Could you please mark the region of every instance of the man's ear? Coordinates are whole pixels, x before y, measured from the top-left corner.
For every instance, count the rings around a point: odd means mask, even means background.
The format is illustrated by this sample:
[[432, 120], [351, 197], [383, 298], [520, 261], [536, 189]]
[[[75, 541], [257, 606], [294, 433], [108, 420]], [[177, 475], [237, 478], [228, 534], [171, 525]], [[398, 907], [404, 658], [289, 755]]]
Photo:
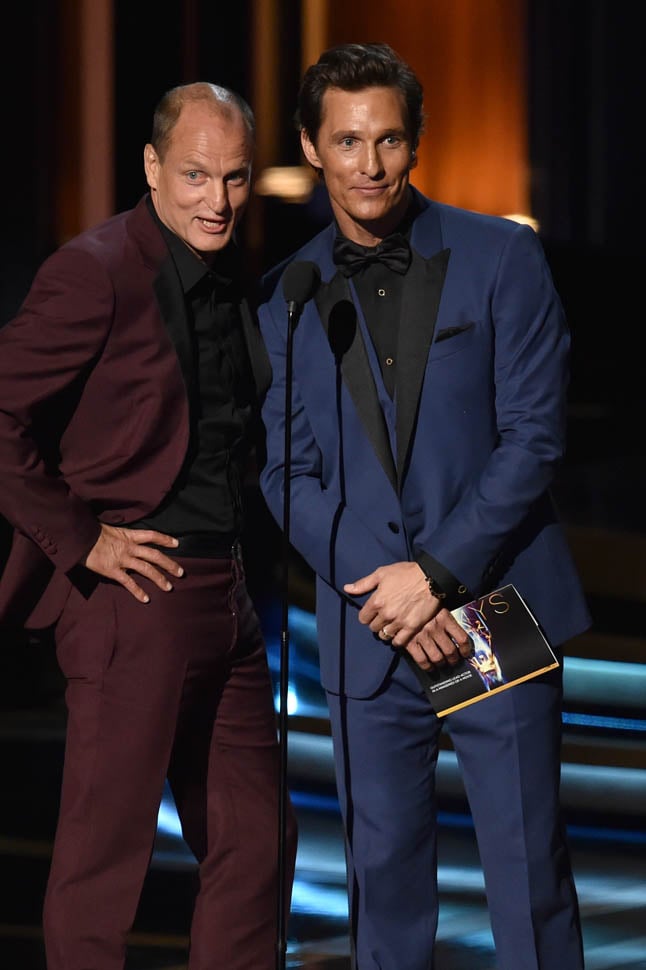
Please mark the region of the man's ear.
[[418, 162], [417, 154], [414, 148], [411, 153], [410, 159], [409, 170], [413, 169], [417, 166]]
[[302, 149], [306, 159], [314, 168], [319, 170], [322, 169], [322, 165], [320, 161], [315, 147], [308, 134], [305, 129], [301, 129], [300, 136]]
[[144, 169], [148, 185], [152, 189], [156, 189], [159, 165], [159, 161], [158, 156], [152, 144], [147, 143], [144, 148]]

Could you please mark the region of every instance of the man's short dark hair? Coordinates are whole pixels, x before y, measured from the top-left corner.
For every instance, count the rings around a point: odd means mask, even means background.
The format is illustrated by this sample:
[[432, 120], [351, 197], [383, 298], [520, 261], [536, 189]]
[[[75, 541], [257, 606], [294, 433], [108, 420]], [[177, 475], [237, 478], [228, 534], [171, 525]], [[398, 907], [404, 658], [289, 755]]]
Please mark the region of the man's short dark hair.
[[298, 128], [305, 130], [311, 142], [315, 145], [322, 121], [322, 105], [324, 92], [330, 88], [336, 88], [346, 91], [355, 91], [370, 87], [395, 87], [402, 91], [407, 109], [407, 122], [413, 150], [417, 147], [423, 128], [423, 88], [415, 73], [389, 45], [381, 43], [358, 44], [350, 43], [335, 46], [322, 53], [317, 62], [309, 67], [303, 77], [298, 96], [298, 104], [295, 120]]

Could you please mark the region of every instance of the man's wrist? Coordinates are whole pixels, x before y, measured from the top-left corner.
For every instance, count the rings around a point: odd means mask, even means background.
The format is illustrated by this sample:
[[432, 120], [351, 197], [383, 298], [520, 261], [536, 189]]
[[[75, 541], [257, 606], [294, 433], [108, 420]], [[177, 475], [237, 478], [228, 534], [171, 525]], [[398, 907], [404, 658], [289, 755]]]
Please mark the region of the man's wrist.
[[430, 592], [434, 597], [441, 601], [445, 600], [447, 595], [446, 593], [432, 576], [424, 571], [424, 578]]
[[420, 547], [415, 547], [413, 551], [415, 561], [422, 571], [425, 577], [431, 593], [436, 596], [447, 609], [452, 610], [468, 602], [474, 598], [466, 585], [459, 580], [440, 562]]

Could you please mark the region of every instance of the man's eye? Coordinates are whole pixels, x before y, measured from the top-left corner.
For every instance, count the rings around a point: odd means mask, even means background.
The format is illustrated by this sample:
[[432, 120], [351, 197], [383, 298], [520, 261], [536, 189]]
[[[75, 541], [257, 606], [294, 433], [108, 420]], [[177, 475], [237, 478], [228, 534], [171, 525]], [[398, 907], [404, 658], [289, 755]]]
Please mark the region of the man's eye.
[[199, 177], [200, 173], [198, 171], [195, 170], [187, 172], [187, 177], [189, 181], [196, 181]]

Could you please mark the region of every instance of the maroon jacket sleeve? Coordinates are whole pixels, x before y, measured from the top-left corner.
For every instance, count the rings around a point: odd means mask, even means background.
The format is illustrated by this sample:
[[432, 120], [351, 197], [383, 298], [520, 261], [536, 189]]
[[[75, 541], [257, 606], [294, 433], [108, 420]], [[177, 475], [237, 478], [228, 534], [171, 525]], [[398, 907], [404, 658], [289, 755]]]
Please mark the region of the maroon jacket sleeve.
[[43, 264], [19, 313], [0, 330], [0, 511], [16, 529], [33, 540], [61, 571], [66, 571], [83, 559], [100, 534], [100, 525], [89, 504], [73, 493], [55, 465], [56, 439], [62, 432], [64, 420], [60, 402], [71, 389], [79, 387], [102, 350], [112, 322], [114, 294], [109, 275], [94, 256], [71, 244], [57, 251]]

